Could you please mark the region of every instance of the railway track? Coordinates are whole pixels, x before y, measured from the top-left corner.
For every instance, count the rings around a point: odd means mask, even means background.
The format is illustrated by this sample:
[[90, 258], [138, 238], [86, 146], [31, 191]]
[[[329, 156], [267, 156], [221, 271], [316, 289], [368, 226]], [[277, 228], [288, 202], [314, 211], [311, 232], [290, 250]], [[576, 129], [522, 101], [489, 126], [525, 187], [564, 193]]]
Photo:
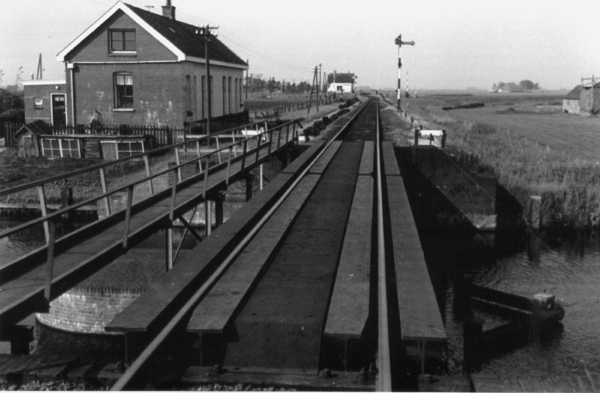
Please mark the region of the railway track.
[[149, 385], [164, 388], [174, 381], [194, 379], [194, 371], [199, 380], [215, 378], [251, 381], [256, 374], [256, 382], [268, 379], [292, 386], [322, 389], [335, 387], [339, 389], [388, 391], [394, 388], [391, 362], [395, 356], [390, 340], [388, 312], [390, 258], [386, 256], [390, 234], [385, 232], [384, 217], [388, 213], [385, 206], [382, 159], [377, 100], [370, 100], [363, 105], [334, 138], [312, 148], [317, 153], [305, 161], [301, 158], [283, 171], [295, 174], [293, 179], [260, 219], [232, 246], [213, 271], [200, 284], [159, 326], [153, 326], [151, 338], [138, 347], [125, 372], [111, 389], [116, 390], [140, 389]]

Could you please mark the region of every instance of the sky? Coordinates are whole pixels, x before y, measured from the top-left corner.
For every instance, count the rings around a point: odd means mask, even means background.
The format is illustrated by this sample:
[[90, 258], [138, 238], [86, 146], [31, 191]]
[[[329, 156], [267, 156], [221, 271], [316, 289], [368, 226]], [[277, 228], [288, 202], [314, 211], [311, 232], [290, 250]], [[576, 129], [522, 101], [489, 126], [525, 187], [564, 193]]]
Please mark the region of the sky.
[[[367, 1], [315, 0], [172, 0], [178, 19], [191, 24], [215, 24], [219, 26], [218, 37], [244, 60], [249, 60], [251, 74], [288, 81], [312, 80], [314, 66], [321, 64], [323, 72], [352, 72], [358, 76], [358, 85], [395, 89], [398, 75], [398, 46], [393, 42], [401, 33], [403, 41], [416, 41], [414, 46], [403, 45], [401, 49], [403, 89], [408, 81], [410, 89], [463, 89], [471, 87], [490, 89], [494, 83], [530, 80], [539, 84], [542, 89], [570, 89], [580, 83], [581, 77], [600, 76], [600, 51], [596, 47], [600, 1], [514, 0], [371, 0]], [[56, 55], [107, 11], [116, 0], [0, 0], [0, 69], [3, 73], [1, 85], [14, 84], [21, 66], [23, 80], [31, 79], [31, 74], [36, 74], [39, 54], [43, 57], [44, 79], [64, 79], [64, 65], [56, 60]], [[123, 0], [137, 7], [152, 6], [151, 11], [160, 13], [165, 0]]]

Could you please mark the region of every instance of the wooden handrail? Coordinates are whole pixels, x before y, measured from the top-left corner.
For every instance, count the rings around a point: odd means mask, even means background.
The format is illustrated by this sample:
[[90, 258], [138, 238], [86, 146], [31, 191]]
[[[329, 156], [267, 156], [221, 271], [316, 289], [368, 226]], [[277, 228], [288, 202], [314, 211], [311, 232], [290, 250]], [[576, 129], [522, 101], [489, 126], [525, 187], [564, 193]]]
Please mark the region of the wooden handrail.
[[[203, 159], [207, 159], [207, 167], [203, 172], [208, 172], [209, 157], [218, 151], [215, 150], [178, 165], [127, 184], [117, 189], [105, 192], [100, 195], [79, 202], [17, 226], [11, 228], [0, 233], [0, 239], [37, 224], [44, 223], [51, 219], [57, 219], [63, 214], [95, 202], [101, 199], [110, 197], [109, 196], [153, 179], [166, 174], [172, 171], [179, 171], [181, 167], [201, 161]], [[248, 141], [255, 138], [259, 138], [266, 134], [271, 134], [277, 130], [291, 123], [297, 122], [297, 120], [290, 121], [265, 132], [236, 142], [236, 144], [243, 144], [247, 146]], [[42, 185], [54, 178], [50, 178], [45, 180], [31, 183], [25, 189], [34, 186]], [[253, 153], [254, 149], [247, 150], [247, 147], [242, 155], [243, 164], [242, 167], [245, 168], [245, 159], [246, 155]], [[97, 166], [86, 168], [89, 171], [106, 167], [105, 163]], [[219, 149], [221, 151], [227, 149], [235, 144], [230, 144]], [[174, 144], [165, 148], [160, 149], [165, 150], [173, 149]], [[142, 156], [151, 152], [143, 153], [136, 156]], [[86, 172], [74, 171], [73, 173], [84, 173]], [[233, 157], [238, 158], [239, 156]]]
[[243, 129], [251, 126], [255, 124], [265, 123], [261, 122], [259, 123], [251, 123], [247, 125], [238, 127], [231, 130], [224, 130], [214, 134], [206, 135], [196, 139], [177, 143], [160, 148], [151, 150], [147, 152], [138, 153], [130, 156], [84, 168], [64, 174], [58, 175], [29, 183], [0, 191], [0, 197], [6, 196], [11, 194], [41, 185], [46, 183], [55, 182], [71, 177], [79, 175], [113, 165], [132, 160], [142, 158], [148, 155], [166, 152], [175, 147], [178, 147], [208, 139], [221, 134], [230, 133], [234, 130]]

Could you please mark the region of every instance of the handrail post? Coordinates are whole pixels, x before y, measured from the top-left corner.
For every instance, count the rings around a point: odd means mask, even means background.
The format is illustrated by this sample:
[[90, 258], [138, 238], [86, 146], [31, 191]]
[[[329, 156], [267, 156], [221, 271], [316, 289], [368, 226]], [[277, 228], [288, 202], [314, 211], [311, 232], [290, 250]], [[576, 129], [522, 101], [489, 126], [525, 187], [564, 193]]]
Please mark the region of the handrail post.
[[51, 299], [51, 288], [53, 277], [54, 254], [55, 248], [55, 243], [56, 225], [54, 219], [51, 219], [45, 222], [48, 223], [48, 229], [49, 233], [47, 253], [46, 276], [46, 281], [45, 286], [44, 295], [48, 302], [49, 303]]
[[177, 186], [178, 182], [174, 172], [173, 176], [174, 180], [173, 184], [170, 202], [169, 219], [171, 225], [174, 218], [174, 212], [176, 200]]
[[220, 148], [219, 135], [215, 135], [216, 141], [217, 155], [219, 164], [223, 163], [222, 162], [221, 153]]
[[285, 142], [286, 146], [289, 142], [289, 122], [286, 126], [286, 144]]
[[232, 131], [232, 139], [233, 151], [235, 155], [236, 157], [237, 155], [237, 147], [235, 137], [235, 131]]
[[[40, 209], [43, 217], [47, 216], [47, 202], [45, 194], [45, 192], [43, 184], [42, 184], [37, 187], [38, 189], [38, 193], [40, 205]], [[44, 225], [43, 223], [45, 235], [46, 245], [49, 245], [50, 240], [50, 236], [49, 225], [48, 221], [44, 221]]]
[[[146, 172], [146, 176], [149, 178], [151, 177], [151, 171], [149, 163], [149, 159], [148, 154], [145, 154], [144, 157], [145, 166]], [[148, 185], [150, 190], [150, 194], [153, 195], [154, 195], [154, 191], [152, 179], [149, 179], [148, 180]]]
[[229, 185], [230, 171], [232, 156], [232, 148], [230, 145], [229, 150], [228, 159], [227, 170], [226, 179], [226, 183], [227, 187]]
[[255, 159], [255, 163], [258, 163], [260, 155], [261, 141], [262, 137], [261, 134], [257, 134], [256, 139], [257, 137], [256, 155]]
[[248, 139], [245, 139], [244, 142], [243, 150], [242, 155], [242, 159], [241, 172], [243, 173], [245, 169], [245, 165], [247, 149]]
[[[272, 131], [269, 131], [268, 141], [269, 145], [268, 148], [268, 152], [267, 156], [269, 157], [271, 156], [273, 140], [272, 139]], [[269, 159], [270, 161], [270, 158]]]
[[178, 182], [182, 182], [182, 173], [180, 165], [180, 160], [179, 156], [178, 149], [177, 147], [174, 147], [174, 151], [177, 168], [177, 170]]
[[277, 150], [279, 150], [281, 146], [281, 134], [283, 126], [279, 126], [278, 129], [277, 146]]
[[134, 186], [130, 185], [127, 189], [127, 203], [126, 212], [125, 225], [122, 244], [123, 249], [127, 250], [128, 242], [128, 238], [130, 226], [131, 212], [132, 208], [133, 196]]
[[206, 168], [204, 174], [204, 184], [203, 197], [206, 202], [206, 198], [208, 183], [209, 172], [210, 158], [210, 154], [206, 159]]

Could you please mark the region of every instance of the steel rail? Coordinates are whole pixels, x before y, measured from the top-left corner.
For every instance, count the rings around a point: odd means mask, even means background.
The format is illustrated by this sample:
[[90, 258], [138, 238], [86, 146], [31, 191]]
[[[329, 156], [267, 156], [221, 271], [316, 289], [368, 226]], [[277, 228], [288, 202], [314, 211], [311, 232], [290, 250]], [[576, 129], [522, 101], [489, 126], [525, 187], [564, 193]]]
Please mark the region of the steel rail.
[[383, 218], [382, 167], [381, 162], [382, 158], [380, 133], [379, 124], [379, 104], [377, 104], [376, 129], [376, 160], [377, 194], [377, 249], [378, 263], [377, 267], [378, 273], [378, 349], [377, 366], [379, 371], [376, 380], [376, 391], [392, 391], [391, 376], [388, 311], [387, 296], [386, 266], [385, 243]]
[[238, 244], [220, 265], [183, 306], [142, 352], [113, 386], [110, 390], [117, 391], [124, 390], [152, 355], [167, 337], [189, 312], [191, 312], [196, 305], [234, 260], [239, 253], [262, 227], [295, 188], [332, 143], [337, 139], [356, 118], [363, 110], [370, 101], [369, 99], [362, 107], [335, 136], [328, 141], [317, 155], [292, 183], [270, 209]]

